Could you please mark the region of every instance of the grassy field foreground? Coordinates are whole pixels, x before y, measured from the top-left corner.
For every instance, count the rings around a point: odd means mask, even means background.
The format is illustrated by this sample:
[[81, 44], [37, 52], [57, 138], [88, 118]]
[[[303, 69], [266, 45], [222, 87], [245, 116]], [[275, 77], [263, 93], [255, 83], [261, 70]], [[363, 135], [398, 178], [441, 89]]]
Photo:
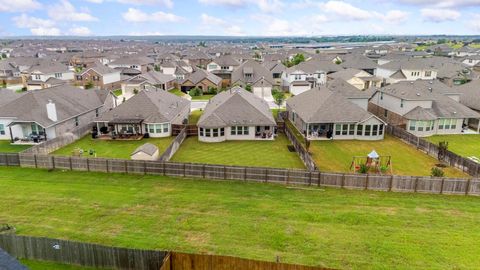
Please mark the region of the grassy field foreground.
[[219, 182], [148, 176], [36, 170], [21, 168], [0, 168], [0, 222], [15, 225], [18, 234], [59, 238], [125, 247], [221, 254], [273, 261], [278, 255], [282, 262], [317, 265], [346, 269], [476, 269], [480, 264], [480, 232], [477, 227], [480, 222], [480, 198], [474, 197], [394, 193], [334, 189], [296, 188], [270, 184], [235, 182]]

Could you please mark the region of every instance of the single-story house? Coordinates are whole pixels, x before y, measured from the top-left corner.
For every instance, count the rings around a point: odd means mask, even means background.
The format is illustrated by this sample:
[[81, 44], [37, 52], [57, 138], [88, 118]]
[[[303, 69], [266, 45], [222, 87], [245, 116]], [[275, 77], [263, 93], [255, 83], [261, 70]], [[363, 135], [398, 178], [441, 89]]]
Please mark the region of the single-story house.
[[268, 104], [266, 101], [240, 87], [236, 86], [213, 97], [208, 103], [204, 111], [197, 124], [199, 133], [198, 140], [205, 142], [218, 142], [230, 140], [274, 140], [276, 123]]
[[350, 140], [354, 139], [359, 140], [382, 140], [384, 137], [385, 122], [353, 102], [338, 90], [332, 90], [326, 87], [318, 87], [302, 93], [287, 100], [287, 106], [288, 118], [303, 136], [312, 140], [325, 140], [329, 139], [340, 140]]
[[149, 137], [167, 137], [172, 135], [172, 125], [181, 125], [188, 121], [188, 116], [190, 112], [190, 101], [186, 99], [157, 88], [152, 90], [147, 88], [132, 97], [118, 106], [95, 119], [96, 124], [100, 134], [115, 137], [144, 137], [147, 133]]
[[196, 71], [188, 75], [185, 79], [181, 80], [179, 84], [181, 91], [185, 92], [185, 93], [194, 88], [200, 88], [204, 93], [208, 92], [209, 88], [221, 89], [222, 83], [222, 79], [214, 74], [209, 72], [202, 69], [197, 69]]
[[0, 107], [0, 132], [0, 139], [8, 139], [16, 143], [35, 143], [55, 138], [61, 135], [89, 125], [93, 122], [94, 119], [104, 112], [114, 107], [115, 104], [113, 95], [108, 91], [92, 90], [88, 91], [67, 85], [63, 85], [41, 90], [33, 90], [26, 93], [8, 103]]
[[235, 69], [232, 74], [232, 85], [237, 85], [245, 88], [248, 86], [252, 88], [252, 91], [255, 95], [268, 101], [273, 101], [273, 97], [271, 91], [274, 84], [272, 73], [265, 67], [256, 61], [254, 60], [248, 60]]
[[121, 84], [122, 94], [127, 99], [134, 95], [135, 89], [138, 91], [144, 90], [148, 87], [153, 88], [157, 88], [168, 91], [175, 87], [176, 79], [173, 75], [164, 74], [160, 72], [155, 71], [151, 71], [128, 79]]

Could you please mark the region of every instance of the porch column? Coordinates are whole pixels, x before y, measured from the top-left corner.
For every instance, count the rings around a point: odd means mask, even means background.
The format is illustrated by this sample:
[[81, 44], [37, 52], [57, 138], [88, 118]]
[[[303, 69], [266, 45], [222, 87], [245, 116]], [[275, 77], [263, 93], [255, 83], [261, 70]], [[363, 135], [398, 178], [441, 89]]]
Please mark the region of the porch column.
[[477, 133], [480, 133], [480, 119], [477, 119]]
[[9, 126], [9, 130], [11, 139], [11, 143], [14, 143], [14, 140], [12, 131], [11, 126]]
[[306, 136], [308, 139], [310, 131], [309, 128], [309, 123], [307, 123], [307, 133], [306, 131], [307, 136]]
[[46, 142], [47, 140], [47, 135], [45, 127], [43, 130], [44, 132], [44, 138]]

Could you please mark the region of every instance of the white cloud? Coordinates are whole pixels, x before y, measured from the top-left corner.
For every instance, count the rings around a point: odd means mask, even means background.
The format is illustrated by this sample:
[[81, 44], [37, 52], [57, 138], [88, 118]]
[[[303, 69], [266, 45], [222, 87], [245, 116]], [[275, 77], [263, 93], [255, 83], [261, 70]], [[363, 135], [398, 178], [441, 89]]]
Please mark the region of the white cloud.
[[423, 8], [425, 9], [421, 9], [421, 15], [425, 21], [429, 21], [438, 23], [441, 22], [450, 21], [454, 21], [458, 19], [461, 15], [461, 13], [455, 10], [447, 9], [443, 9]]
[[329, 1], [324, 4], [323, 5], [323, 9], [324, 7], [325, 11], [333, 13], [339, 16], [342, 16], [338, 19], [364, 20], [366, 20], [372, 18], [372, 14], [369, 12], [365, 10], [356, 7], [348, 3], [341, 1]]
[[410, 4], [427, 6], [441, 8], [450, 8], [467, 7], [471, 7], [480, 5], [480, 0], [399, 0], [399, 2], [404, 3]]
[[200, 17], [202, 25], [202, 29], [207, 30], [211, 30], [216, 31], [217, 35], [219, 30], [220, 30], [226, 35], [238, 36], [245, 35], [245, 33], [241, 27], [236, 25], [232, 25], [232, 23], [227, 23], [225, 20], [203, 13]]
[[52, 27], [36, 27], [38, 28], [34, 28], [30, 29], [30, 30], [33, 35], [40, 36], [57, 36], [61, 34], [60, 30], [58, 28]]
[[279, 0], [256, 0], [256, 3], [261, 12], [269, 13], [280, 12], [284, 6], [283, 2]]
[[218, 6], [223, 6], [233, 8], [245, 8], [251, 5], [256, 6], [261, 12], [266, 13], [271, 13], [280, 12], [285, 5], [281, 0], [197, 0], [202, 4]]
[[200, 3], [210, 5], [231, 6], [229, 7], [245, 7], [249, 1], [247, 0], [199, 0]]
[[20, 16], [14, 17], [12, 19], [17, 27], [22, 28], [36, 28], [40, 27], [47, 28], [55, 26], [55, 22], [51, 20], [38, 18], [36, 17], [32, 17], [25, 14], [21, 14]]
[[472, 29], [476, 32], [480, 32], [480, 15], [478, 14], [474, 15], [473, 17], [469, 23], [469, 27]]
[[84, 0], [91, 3], [99, 4], [103, 3], [103, 0]]
[[78, 36], [88, 36], [92, 34], [91, 30], [89, 28], [82, 26], [76, 26], [78, 27], [73, 27], [69, 29], [68, 33], [71, 35]]
[[0, 12], [26, 12], [37, 9], [41, 8], [41, 4], [38, 1], [34, 0], [0, 0]]
[[173, 8], [174, 4], [172, 0], [118, 0], [118, 2], [126, 4], [143, 5], [162, 5], [169, 8]]
[[183, 20], [183, 18], [174, 14], [170, 13], [167, 13], [160, 11], [148, 14], [138, 9], [133, 8], [129, 8], [127, 12], [123, 13], [122, 16], [126, 21], [131, 22], [137, 23], [152, 22], [179, 22]]
[[49, 17], [57, 21], [94, 21], [99, 20], [87, 12], [81, 12], [77, 11], [75, 7], [67, 0], [61, 0], [58, 3], [48, 8], [48, 13]]
[[378, 17], [384, 21], [388, 23], [398, 24], [407, 20], [409, 16], [409, 14], [410, 13], [399, 10], [389, 10], [385, 15], [378, 13], [377, 14]]

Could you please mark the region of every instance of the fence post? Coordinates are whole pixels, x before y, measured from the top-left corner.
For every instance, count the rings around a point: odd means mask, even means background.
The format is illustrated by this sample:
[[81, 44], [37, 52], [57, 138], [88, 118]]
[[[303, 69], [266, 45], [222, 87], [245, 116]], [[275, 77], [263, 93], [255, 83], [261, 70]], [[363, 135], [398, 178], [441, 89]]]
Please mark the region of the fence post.
[[109, 159], [106, 159], [106, 170], [108, 174], [109, 172]]
[[287, 169], [287, 172], [286, 185], [289, 185], [290, 179], [290, 170]]
[[165, 162], [163, 160], [162, 162], [163, 176], [167, 175], [166, 174], [165, 170], [166, 170]]
[[467, 181], [466, 190], [465, 191], [465, 195], [468, 195], [469, 193], [469, 191], [471, 183], [471, 179], [469, 178]]
[[9, 164], [9, 155], [7, 154], [5, 154], [6, 165], [8, 168]]
[[345, 178], [345, 176], [346, 178], [345, 173], [342, 174], [341, 183], [341, 188], [345, 187], [344, 186]]
[[143, 165], [145, 166], [143, 166], [144, 170], [144, 175], [146, 175], [147, 167], [147, 163], [144, 159]]
[[38, 168], [37, 155], [36, 154], [32, 155], [34, 156], [34, 160], [35, 168]]
[[223, 176], [224, 180], [227, 180], [226, 173], [226, 166], [223, 166], [223, 172], [224, 172]]
[[183, 166], [183, 177], [186, 177], [186, 163], [184, 163]]
[[202, 165], [202, 177], [205, 178], [205, 165], [206, 164]]
[[318, 181], [318, 185], [316, 186], [320, 187], [321, 184], [322, 174], [323, 173], [319, 172]]
[[265, 169], [265, 180], [264, 181], [265, 183], [268, 182], [268, 169]]
[[417, 177], [415, 178], [414, 189], [415, 194], [417, 192], [418, 180], [419, 177]]
[[441, 183], [440, 195], [441, 194], [443, 194], [443, 191], [445, 178], [442, 178]]
[[367, 172], [366, 177], [365, 186], [365, 190], [368, 190], [369, 180], [369, 175]]
[[52, 169], [55, 169], [55, 156], [51, 156]]
[[391, 191], [392, 189], [394, 176], [392, 175], [391, 175], [389, 185], [389, 187], [388, 191]]
[[128, 174], [128, 170], [127, 159], [126, 161], [125, 159], [124, 164], [125, 173]]
[[69, 160], [69, 165], [71, 172], [73, 170], [72, 159], [70, 155]]
[[87, 170], [89, 173], [90, 169], [89, 158], [86, 159]]

